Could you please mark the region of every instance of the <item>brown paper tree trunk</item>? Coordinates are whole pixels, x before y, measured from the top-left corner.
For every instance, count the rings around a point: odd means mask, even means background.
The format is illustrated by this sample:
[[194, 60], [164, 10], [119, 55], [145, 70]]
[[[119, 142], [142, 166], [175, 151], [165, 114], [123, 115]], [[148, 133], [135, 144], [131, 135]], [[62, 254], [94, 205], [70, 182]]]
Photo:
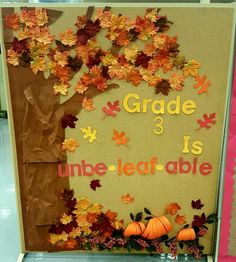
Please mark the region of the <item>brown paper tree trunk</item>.
[[[62, 189], [69, 188], [69, 177], [60, 178], [57, 174], [57, 167], [59, 162], [66, 162], [66, 154], [61, 149], [61, 145], [65, 137], [65, 131], [61, 126], [61, 118], [66, 114], [78, 115], [82, 108], [82, 101], [85, 96], [92, 98], [102, 93], [92, 86], [84, 95], [76, 93], [72, 97], [62, 104], [60, 104], [59, 97], [54, 95], [53, 91], [53, 87], [57, 80], [54, 76], [50, 76], [47, 80], [42, 73], [35, 75], [32, 71], [30, 67], [16, 67], [8, 65], [9, 84], [15, 137], [20, 190], [25, 246], [26, 251], [49, 251], [54, 249], [48, 244], [48, 230], [50, 225], [54, 224], [57, 217], [63, 212], [64, 206], [59, 196]], [[13, 38], [13, 32], [4, 28], [4, 41], [6, 49], [10, 48]], [[51, 23], [55, 21], [63, 12], [52, 10], [47, 10], [49, 14]], [[4, 8], [3, 15], [15, 12], [13, 8]], [[91, 18], [94, 8], [89, 7], [86, 14], [88, 18]], [[106, 91], [119, 86], [112, 84]]]

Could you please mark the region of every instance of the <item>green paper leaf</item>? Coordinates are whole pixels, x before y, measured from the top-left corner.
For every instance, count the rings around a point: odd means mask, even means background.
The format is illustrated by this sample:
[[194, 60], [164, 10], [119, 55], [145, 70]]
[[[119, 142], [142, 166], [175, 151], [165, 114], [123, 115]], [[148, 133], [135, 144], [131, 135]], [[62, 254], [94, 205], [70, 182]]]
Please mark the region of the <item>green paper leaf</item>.
[[153, 218], [152, 216], [148, 216], [144, 219], [147, 220], [149, 220]]
[[202, 250], [200, 251], [204, 250], [204, 246], [199, 246], [199, 250]]
[[152, 215], [151, 211], [149, 209], [145, 208], [144, 207], [144, 212], [149, 215]]
[[179, 242], [179, 246], [182, 250], [184, 246], [183, 242]]
[[207, 219], [207, 223], [209, 224], [213, 224], [216, 220], [216, 214], [212, 214], [208, 216]]
[[167, 234], [165, 235], [163, 235], [160, 239], [161, 242], [163, 242], [167, 240], [169, 239], [167, 238], [169, 238]]
[[134, 216], [131, 212], [130, 215], [131, 220], [134, 220], [135, 217]]
[[140, 213], [137, 213], [135, 217], [135, 221], [137, 221], [138, 222], [142, 220], [142, 212], [138, 212]]

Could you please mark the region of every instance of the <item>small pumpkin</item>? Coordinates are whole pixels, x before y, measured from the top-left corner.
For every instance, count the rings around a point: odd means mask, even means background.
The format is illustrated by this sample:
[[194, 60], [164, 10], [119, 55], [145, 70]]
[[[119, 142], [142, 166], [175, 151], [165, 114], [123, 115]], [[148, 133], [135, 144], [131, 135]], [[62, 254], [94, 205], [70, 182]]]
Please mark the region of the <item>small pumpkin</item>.
[[186, 229], [181, 229], [178, 234], [176, 238], [177, 241], [185, 241], [194, 240], [196, 239], [196, 235], [194, 229], [192, 228], [188, 228]]
[[145, 225], [141, 222], [133, 222], [129, 224], [126, 228], [123, 234], [123, 235], [127, 237], [133, 235], [140, 235], [144, 232], [145, 228]]
[[153, 239], [158, 238], [168, 233], [172, 230], [172, 226], [169, 220], [164, 216], [160, 216], [162, 217], [155, 217], [149, 220], [148, 224], [143, 234], [141, 235], [145, 238], [149, 239]]

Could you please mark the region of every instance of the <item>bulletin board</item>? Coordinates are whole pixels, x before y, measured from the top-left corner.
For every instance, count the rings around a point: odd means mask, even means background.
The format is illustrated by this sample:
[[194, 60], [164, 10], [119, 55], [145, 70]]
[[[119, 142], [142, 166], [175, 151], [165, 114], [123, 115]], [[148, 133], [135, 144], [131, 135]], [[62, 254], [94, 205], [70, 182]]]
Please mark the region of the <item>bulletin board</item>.
[[124, 5], [67, 7], [62, 6], [2, 8], [2, 31], [4, 39], [6, 79], [16, 161], [22, 226], [22, 240], [25, 251], [58, 251], [73, 250], [86, 252], [151, 253], [171, 253], [173, 257], [187, 252], [198, 258], [203, 254], [212, 254], [215, 241], [218, 183], [220, 175], [224, 133], [227, 125], [227, 106], [229, 102], [232, 42], [234, 30], [234, 9], [229, 7], [154, 7]]

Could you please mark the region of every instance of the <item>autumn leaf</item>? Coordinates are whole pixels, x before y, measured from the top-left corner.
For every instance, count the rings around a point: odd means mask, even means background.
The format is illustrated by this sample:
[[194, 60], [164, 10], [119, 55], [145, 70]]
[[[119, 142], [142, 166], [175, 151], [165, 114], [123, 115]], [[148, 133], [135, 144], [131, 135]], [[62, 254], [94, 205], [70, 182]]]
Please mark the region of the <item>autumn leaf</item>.
[[44, 45], [51, 44], [53, 42], [54, 38], [54, 36], [52, 35], [47, 27], [34, 27], [29, 30], [29, 35], [32, 39], [44, 44]]
[[121, 196], [121, 201], [125, 204], [130, 204], [134, 201], [134, 197], [132, 196], [128, 193], [128, 194]]
[[179, 75], [175, 73], [173, 73], [169, 79], [170, 87], [175, 90], [181, 91], [183, 89], [184, 81], [184, 77], [181, 75]]
[[68, 214], [63, 213], [62, 217], [60, 218], [60, 222], [65, 225], [71, 222], [72, 220], [72, 216], [70, 215], [66, 215]]
[[53, 88], [55, 96], [56, 95], [60, 94], [66, 96], [68, 93], [68, 89], [69, 85], [68, 84], [60, 83], [55, 83]]
[[71, 28], [68, 28], [66, 31], [60, 34], [60, 39], [62, 43], [62, 44], [70, 46], [74, 46], [75, 45], [77, 41], [77, 37], [76, 36], [73, 32]]
[[131, 61], [133, 64], [135, 61], [136, 57], [138, 53], [138, 47], [135, 45], [134, 45], [129, 48], [125, 48], [124, 51], [125, 59], [126, 57], [127, 61]]
[[29, 46], [26, 39], [22, 40], [19, 41], [16, 37], [15, 37], [12, 42], [12, 49], [19, 54], [22, 54], [24, 52], [28, 52], [29, 50]]
[[64, 242], [64, 246], [62, 246], [66, 249], [72, 250], [75, 249], [76, 245], [77, 247], [77, 241], [74, 239], [69, 239]]
[[184, 65], [183, 72], [184, 77], [190, 76], [188, 75], [195, 77], [198, 73], [198, 69], [200, 68], [201, 64], [198, 62], [194, 60], [190, 60]]
[[138, 53], [138, 54], [135, 60], [135, 64], [136, 68], [138, 66], [142, 66], [143, 68], [147, 68], [148, 66], [148, 62], [150, 61], [151, 57], [148, 56], [142, 52]]
[[30, 62], [30, 66], [34, 74], [37, 74], [38, 72], [42, 72], [46, 70], [46, 58], [44, 57], [38, 57], [40, 56], [36, 57], [33, 59], [34, 60]]
[[83, 138], [85, 139], [89, 138], [88, 142], [91, 143], [93, 143], [96, 139], [99, 143], [100, 142], [97, 138], [96, 136], [97, 132], [96, 128], [95, 130], [94, 128], [93, 132], [91, 126], [86, 127], [88, 128], [81, 128], [81, 131], [84, 133]]
[[193, 200], [192, 199], [191, 205], [193, 209], [200, 209], [205, 205], [203, 204], [202, 203], [200, 199], [199, 199], [195, 201]]
[[19, 64], [19, 59], [20, 55], [18, 53], [11, 49], [10, 48], [7, 52], [7, 62], [10, 64], [14, 66], [18, 66]]
[[126, 145], [129, 139], [128, 137], [125, 137], [125, 132], [120, 132], [116, 130], [115, 131], [114, 129], [113, 134], [112, 140], [115, 141], [116, 141], [116, 145]]
[[185, 218], [186, 219], [185, 215], [181, 215], [177, 214], [175, 220], [175, 221], [178, 225], [182, 225], [186, 223], [186, 222]]
[[44, 26], [47, 22], [48, 24], [48, 20], [49, 18], [47, 14], [46, 9], [38, 8], [35, 9], [35, 14], [37, 22], [38, 27], [39, 26]]
[[127, 80], [132, 82], [135, 86], [138, 86], [143, 79], [139, 72], [140, 71], [134, 70], [130, 70], [130, 71], [127, 77]]
[[108, 87], [106, 81], [106, 79], [105, 79], [101, 76], [98, 75], [98, 76], [92, 78], [92, 83], [98, 90], [103, 91]]
[[55, 61], [61, 66], [63, 67], [67, 65], [68, 63], [68, 58], [69, 52], [65, 51], [64, 52], [56, 51], [53, 57], [54, 57]]
[[78, 29], [81, 29], [85, 27], [83, 26], [85, 26], [88, 19], [87, 16], [83, 15], [84, 16], [79, 16], [78, 15], [77, 20], [76, 24], [75, 24]]
[[92, 180], [90, 183], [90, 188], [95, 191], [96, 191], [97, 188], [101, 187], [100, 180]]
[[172, 215], [176, 215], [177, 211], [182, 209], [181, 208], [178, 204], [179, 203], [173, 202], [175, 203], [171, 203], [166, 206], [166, 213], [168, 213]]
[[105, 214], [107, 218], [108, 216], [109, 221], [111, 221], [115, 220], [115, 219], [117, 216], [117, 212], [114, 212], [109, 209], [109, 211], [108, 209], [106, 213]]
[[73, 138], [68, 138], [70, 139], [65, 139], [63, 143], [62, 144], [62, 150], [66, 150], [70, 152], [74, 152], [75, 151], [78, 146], [79, 148], [79, 144], [77, 140]]
[[32, 27], [37, 25], [37, 20], [35, 14], [35, 9], [34, 9], [27, 11], [26, 9], [22, 9], [21, 11], [20, 18], [20, 22], [24, 24], [28, 27]]
[[198, 227], [199, 228], [203, 226], [207, 221], [207, 219], [205, 215], [205, 212], [204, 214], [203, 212], [201, 216], [196, 215], [195, 214], [192, 222], [192, 226]]
[[83, 94], [86, 90], [87, 92], [87, 90], [89, 87], [84, 85], [81, 81], [78, 81], [76, 87], [75, 86], [75, 91], [79, 93], [79, 94]]
[[171, 90], [171, 87], [169, 81], [167, 79], [163, 79], [159, 82], [158, 82], [155, 88], [155, 93], [157, 94], [161, 93], [166, 96], [168, 95], [170, 90]]
[[118, 100], [116, 101], [112, 102], [114, 103], [110, 102], [107, 102], [107, 105], [102, 108], [102, 109], [106, 116], [110, 116], [114, 117], [118, 114], [115, 112], [120, 112], [121, 110], [119, 106], [119, 102]]
[[65, 129], [66, 127], [75, 128], [75, 124], [76, 126], [75, 122], [78, 121], [78, 118], [75, 116], [71, 114], [67, 114], [66, 116], [65, 114], [61, 120], [62, 128]]
[[199, 128], [196, 130], [200, 130], [202, 128], [210, 129], [213, 126], [211, 125], [215, 125], [216, 123], [215, 119], [216, 117], [216, 113], [213, 113], [208, 115], [206, 114], [203, 115], [203, 119], [197, 119], [197, 123], [199, 124]]
[[57, 64], [52, 68], [52, 74], [56, 76], [61, 82], [66, 83], [70, 80], [71, 76], [70, 74], [71, 74], [70, 68], [66, 67], [63, 67]]
[[89, 99], [86, 97], [85, 96], [82, 102], [82, 106], [85, 110], [89, 111], [93, 111], [95, 109], [93, 103], [93, 99]]
[[209, 79], [208, 81], [206, 75], [201, 76], [197, 75], [196, 77], [195, 75], [195, 80], [197, 83], [192, 86], [196, 89], [199, 88], [197, 92], [199, 93], [197, 94], [201, 94], [208, 91], [208, 87], [211, 85], [211, 81]]
[[9, 14], [4, 16], [4, 22], [5, 26], [11, 29], [16, 30], [19, 28], [19, 18], [18, 14], [14, 13], [13, 14]]

